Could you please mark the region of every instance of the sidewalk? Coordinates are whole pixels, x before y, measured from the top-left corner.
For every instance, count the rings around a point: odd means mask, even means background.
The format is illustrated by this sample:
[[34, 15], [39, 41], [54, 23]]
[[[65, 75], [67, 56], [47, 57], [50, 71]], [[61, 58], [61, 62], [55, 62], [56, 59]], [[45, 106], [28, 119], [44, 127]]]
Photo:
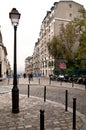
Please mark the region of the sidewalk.
[[[68, 109], [67, 113], [64, 108], [65, 108], [64, 105], [51, 101], [47, 100], [45, 103], [44, 100], [40, 98], [30, 96], [29, 99], [27, 96], [23, 95], [19, 95], [19, 104], [20, 112], [18, 114], [14, 114], [10, 111], [12, 111], [12, 99], [11, 92], [8, 91], [8, 92], [0, 94], [0, 130], [40, 130], [40, 111], [41, 109], [45, 110], [44, 115], [44, 122], [45, 130], [73, 130], [72, 127], [73, 127], [72, 118], [73, 118], [72, 109]], [[83, 115], [78, 112], [77, 111], [76, 118], [76, 130], [86, 130], [86, 120], [85, 120]], [[23, 79], [21, 78], [19, 82], [20, 82], [21, 85], [23, 83], [28, 84], [28, 79]], [[38, 83], [36, 79], [30, 82], [33, 83]], [[5, 85], [8, 83], [6, 82], [2, 84]], [[12, 83], [12, 79], [10, 83], [11, 85]]]
[[[44, 104], [43, 99], [38, 98], [34, 97], [27, 98], [29, 97], [22, 95], [20, 95], [19, 105], [20, 107], [20, 112], [17, 114], [13, 114], [11, 111], [11, 93], [7, 93], [3, 94], [0, 94], [0, 130], [40, 130], [40, 109], [44, 109], [45, 110], [44, 114], [45, 118], [45, 130], [72, 130], [72, 112], [65, 112], [64, 107], [57, 103], [50, 101], [46, 101]], [[76, 120], [76, 126], [77, 130], [86, 130], [86, 127], [85, 129], [83, 128], [85, 124], [84, 123], [86, 122], [83, 122], [82, 117], [77, 115]]]

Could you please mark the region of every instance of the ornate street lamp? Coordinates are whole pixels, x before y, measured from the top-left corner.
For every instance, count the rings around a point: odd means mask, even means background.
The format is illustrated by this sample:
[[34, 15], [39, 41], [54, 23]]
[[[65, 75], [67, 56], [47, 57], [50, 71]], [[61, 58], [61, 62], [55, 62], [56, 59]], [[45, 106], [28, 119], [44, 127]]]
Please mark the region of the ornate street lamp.
[[11, 20], [12, 24], [14, 28], [14, 68], [13, 81], [12, 95], [12, 113], [19, 113], [19, 90], [17, 84], [17, 66], [16, 53], [16, 35], [17, 27], [19, 23], [20, 16], [21, 14], [15, 9], [17, 8], [13, 8], [11, 12], [9, 13], [9, 17]]

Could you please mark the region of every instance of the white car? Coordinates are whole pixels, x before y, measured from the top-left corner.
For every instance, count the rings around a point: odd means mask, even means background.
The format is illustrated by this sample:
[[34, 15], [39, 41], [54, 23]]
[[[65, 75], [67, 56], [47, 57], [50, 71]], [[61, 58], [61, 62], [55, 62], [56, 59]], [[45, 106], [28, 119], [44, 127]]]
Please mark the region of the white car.
[[59, 75], [58, 78], [59, 80], [63, 80], [64, 79], [64, 75]]

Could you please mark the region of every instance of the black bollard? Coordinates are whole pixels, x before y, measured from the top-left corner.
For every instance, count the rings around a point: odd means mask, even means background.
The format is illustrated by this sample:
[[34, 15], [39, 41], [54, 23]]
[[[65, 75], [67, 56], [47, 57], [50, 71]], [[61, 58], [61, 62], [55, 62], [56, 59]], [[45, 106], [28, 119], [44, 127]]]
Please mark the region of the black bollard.
[[72, 80], [72, 87], [74, 87], [74, 82]]
[[46, 86], [44, 86], [44, 103], [46, 100]]
[[65, 111], [68, 111], [68, 90], [66, 90], [65, 93]]
[[30, 86], [28, 84], [28, 99], [30, 95]]
[[9, 85], [10, 78], [8, 78], [8, 83]]
[[44, 130], [44, 110], [40, 110], [40, 130]]
[[29, 85], [30, 83], [30, 76], [29, 78]]
[[62, 87], [62, 80], [60, 80], [60, 84]]
[[73, 130], [76, 130], [76, 98], [73, 98]]
[[49, 85], [51, 85], [51, 79], [49, 77]]
[[86, 78], [84, 81], [85, 88], [86, 90]]
[[38, 80], [40, 85], [40, 78]]
[[19, 78], [17, 78], [17, 82], [19, 85]]

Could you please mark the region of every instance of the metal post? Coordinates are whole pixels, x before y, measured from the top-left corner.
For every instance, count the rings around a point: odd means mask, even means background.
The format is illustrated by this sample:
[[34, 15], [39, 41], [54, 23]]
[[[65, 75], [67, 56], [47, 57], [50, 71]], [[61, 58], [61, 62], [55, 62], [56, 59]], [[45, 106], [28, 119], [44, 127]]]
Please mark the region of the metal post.
[[44, 86], [44, 103], [46, 100], [46, 86]]
[[66, 90], [65, 93], [65, 111], [68, 111], [68, 90]]
[[14, 26], [14, 69], [13, 82], [12, 96], [12, 112], [15, 113], [19, 113], [19, 90], [17, 86], [17, 67], [16, 54], [16, 36], [17, 26]]
[[86, 88], [86, 77], [84, 80], [85, 90]]
[[40, 130], [44, 130], [44, 110], [40, 110]]
[[49, 77], [49, 85], [51, 85], [51, 79]]
[[40, 78], [38, 79], [39, 81], [39, 85], [40, 83]]
[[75, 130], [76, 128], [76, 98], [73, 98], [73, 129]]
[[86, 83], [85, 85], [85, 90], [86, 88]]
[[10, 78], [8, 76], [8, 83], [9, 85]]
[[30, 95], [30, 86], [28, 84], [28, 99]]
[[61, 79], [60, 84], [62, 87], [62, 81]]
[[28, 79], [29, 81], [29, 85], [30, 83], [30, 77]]
[[74, 82], [72, 80], [72, 87], [74, 87]]

